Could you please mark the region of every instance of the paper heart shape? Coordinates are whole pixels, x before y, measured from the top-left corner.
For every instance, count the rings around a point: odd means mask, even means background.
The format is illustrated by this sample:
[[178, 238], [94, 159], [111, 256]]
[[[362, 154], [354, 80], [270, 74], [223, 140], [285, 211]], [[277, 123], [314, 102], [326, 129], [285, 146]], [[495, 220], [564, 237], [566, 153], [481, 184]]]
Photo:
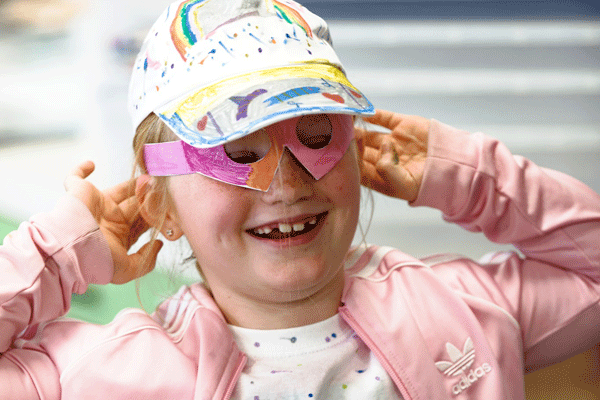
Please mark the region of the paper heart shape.
[[345, 103], [345, 102], [342, 96], [334, 94], [328, 93], [322, 93], [323, 96], [329, 99], [342, 104]]
[[203, 131], [206, 127], [208, 119], [208, 116], [205, 115], [199, 122], [198, 120], [197, 127], [199, 131]]
[[357, 98], [361, 98], [364, 97], [360, 94], [352, 90], [349, 91]]

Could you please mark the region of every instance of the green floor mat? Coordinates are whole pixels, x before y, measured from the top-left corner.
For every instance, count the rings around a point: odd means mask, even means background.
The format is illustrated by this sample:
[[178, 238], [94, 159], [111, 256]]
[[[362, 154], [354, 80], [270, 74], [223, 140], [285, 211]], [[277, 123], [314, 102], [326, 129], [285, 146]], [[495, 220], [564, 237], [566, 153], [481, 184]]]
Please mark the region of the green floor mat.
[[[139, 300], [135, 281], [122, 285], [90, 285], [85, 293], [81, 295], [72, 295], [71, 309], [66, 316], [98, 324], [105, 324], [111, 321], [118, 312], [125, 308], [142, 308], [151, 313], [159, 303], [178, 290], [180, 286], [191, 282], [179, 277], [174, 277], [162, 270], [157, 269], [137, 281], [139, 291]], [[17, 229], [19, 224], [0, 216], [0, 244], [8, 233]]]
[[117, 313], [126, 308], [142, 308], [149, 313], [153, 312], [157, 305], [178, 290], [182, 285], [191, 283], [179, 278], [174, 278], [159, 270], [156, 270], [138, 280], [139, 298], [136, 292], [136, 282], [133, 281], [123, 285], [90, 285], [85, 293], [81, 295], [73, 295], [71, 309], [66, 316], [99, 324], [105, 324], [111, 321]]
[[0, 242], [1, 244], [3, 240], [6, 235], [17, 228], [18, 224], [8, 219], [6, 219], [0, 216]]

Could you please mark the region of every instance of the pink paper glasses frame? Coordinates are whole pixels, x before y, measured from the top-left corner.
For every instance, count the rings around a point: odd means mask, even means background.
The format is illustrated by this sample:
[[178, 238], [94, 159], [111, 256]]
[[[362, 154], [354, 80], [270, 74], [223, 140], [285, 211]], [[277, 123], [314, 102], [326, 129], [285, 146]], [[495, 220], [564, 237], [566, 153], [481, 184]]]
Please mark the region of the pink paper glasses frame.
[[146, 167], [149, 174], [155, 176], [167, 176], [197, 173], [230, 184], [264, 191], [268, 190], [286, 147], [309, 173], [317, 180], [327, 174], [345, 154], [353, 137], [353, 116], [341, 114], [326, 114], [331, 125], [331, 137], [328, 143], [321, 148], [311, 148], [301, 142], [302, 138], [297, 131], [298, 123], [303, 116], [288, 119], [264, 128], [271, 142], [268, 152], [258, 161], [244, 164], [231, 160], [223, 145], [210, 148], [196, 148], [182, 141], [169, 142], [145, 145], [144, 151]]

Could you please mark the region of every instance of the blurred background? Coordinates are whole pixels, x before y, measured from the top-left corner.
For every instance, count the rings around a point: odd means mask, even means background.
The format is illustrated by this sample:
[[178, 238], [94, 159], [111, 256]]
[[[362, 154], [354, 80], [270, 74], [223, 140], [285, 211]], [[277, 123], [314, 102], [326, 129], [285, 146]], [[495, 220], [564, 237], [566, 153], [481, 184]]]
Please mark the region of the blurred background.
[[[372, 0], [367, 2], [343, 0], [299, 0], [311, 10], [329, 21], [335, 46], [352, 82], [370, 98], [376, 107], [433, 118], [468, 131], [482, 131], [503, 141], [516, 154], [524, 155], [540, 165], [567, 172], [600, 192], [600, 11], [596, 1], [499, 1], [469, 0], [427, 1]], [[132, 168], [130, 123], [125, 104], [130, 68], [146, 31], [170, 1], [160, 0], [0, 0], [0, 238], [34, 213], [50, 210], [63, 192], [62, 181], [67, 172], [80, 161], [91, 158], [98, 167], [90, 179], [102, 188], [130, 178]], [[491, 244], [481, 235], [470, 234], [443, 222], [436, 210], [413, 209], [400, 202], [376, 195], [374, 201], [375, 209], [366, 241], [395, 247], [417, 256], [443, 252], [461, 253], [476, 259], [488, 252], [509, 247]], [[74, 296], [72, 316], [105, 324], [124, 306], [139, 306], [134, 283], [123, 286], [91, 287], [85, 295]], [[183, 271], [172, 268], [183, 248], [176, 244], [161, 258], [161, 268], [139, 282], [143, 306], [149, 310], [181, 283], [197, 279], [193, 268]], [[545, 375], [535, 376], [536, 381], [546, 383], [528, 388], [528, 398], [600, 399], [599, 375], [572, 379], [571, 387]], [[572, 371], [600, 360], [598, 349], [560, 367]], [[369, 213], [365, 208], [363, 226], [368, 225]]]

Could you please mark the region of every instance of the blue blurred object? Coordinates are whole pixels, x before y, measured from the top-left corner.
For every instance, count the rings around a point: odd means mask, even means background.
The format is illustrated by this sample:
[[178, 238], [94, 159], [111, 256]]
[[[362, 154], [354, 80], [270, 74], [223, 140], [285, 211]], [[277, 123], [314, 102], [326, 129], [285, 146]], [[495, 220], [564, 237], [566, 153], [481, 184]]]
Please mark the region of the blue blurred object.
[[461, 1], [449, 0], [422, 0], [418, 1], [410, 0], [375, 0], [371, 1], [333, 0], [302, 0], [301, 3], [318, 15], [326, 19], [357, 20], [449, 20], [455, 21], [480, 19], [503, 20], [588, 20], [598, 21], [600, 15], [599, 1], [553, 0], [548, 1], [536, 0], [517, 1], [483, 0], [465, 0]]

